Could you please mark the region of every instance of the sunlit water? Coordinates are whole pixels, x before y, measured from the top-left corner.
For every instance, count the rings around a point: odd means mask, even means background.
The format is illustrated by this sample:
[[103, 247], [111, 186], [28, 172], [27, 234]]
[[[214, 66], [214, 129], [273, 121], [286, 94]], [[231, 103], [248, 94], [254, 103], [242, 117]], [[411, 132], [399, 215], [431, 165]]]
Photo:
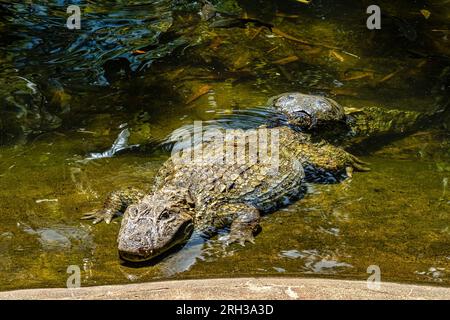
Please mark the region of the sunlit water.
[[[449, 133], [439, 125], [399, 139], [381, 141], [376, 145], [362, 147], [354, 151], [371, 164], [372, 172], [355, 174], [352, 179], [333, 185], [308, 185], [308, 192], [303, 199], [262, 219], [262, 231], [256, 238], [256, 244], [224, 246], [219, 236], [207, 240], [196, 233], [183, 248], [150, 265], [135, 267], [123, 264], [117, 256], [116, 240], [120, 218], [109, 225], [80, 221], [81, 215], [100, 207], [109, 191], [131, 186], [150, 188], [155, 173], [169, 155], [171, 137], [202, 119], [204, 126], [255, 127], [271, 114], [261, 109], [269, 97], [287, 91], [299, 91], [326, 95], [349, 107], [375, 106], [422, 111], [433, 110], [447, 101], [448, 88], [449, 48], [445, 33], [431, 30], [448, 30], [449, 10], [445, 2], [384, 4], [387, 22], [380, 32], [369, 32], [365, 26], [365, 3], [353, 7], [349, 1], [313, 1], [309, 6], [287, 1], [264, 1], [265, 7], [242, 0], [241, 5], [249, 16], [272, 23], [286, 34], [315, 43], [308, 47], [262, 27], [213, 29], [199, 19], [196, 7], [189, 13], [181, 13], [171, 1], [134, 1], [115, 5], [79, 1], [86, 14], [82, 30], [71, 33], [61, 25], [65, 23], [65, 2], [7, 5], [12, 17], [0, 26], [10, 33], [2, 36], [2, 74], [17, 73], [44, 88], [46, 83], [58, 83], [70, 97], [62, 128], [0, 147], [0, 289], [66, 286], [68, 265], [80, 265], [83, 286], [178, 278], [256, 275], [301, 276], [366, 279], [368, 266], [379, 265], [383, 280], [450, 285], [450, 164]], [[127, 58], [130, 74], [116, 73], [104, 64], [117, 57]], [[427, 20], [419, 11], [425, 8], [432, 13]], [[293, 56], [298, 59], [287, 64], [281, 60]]]

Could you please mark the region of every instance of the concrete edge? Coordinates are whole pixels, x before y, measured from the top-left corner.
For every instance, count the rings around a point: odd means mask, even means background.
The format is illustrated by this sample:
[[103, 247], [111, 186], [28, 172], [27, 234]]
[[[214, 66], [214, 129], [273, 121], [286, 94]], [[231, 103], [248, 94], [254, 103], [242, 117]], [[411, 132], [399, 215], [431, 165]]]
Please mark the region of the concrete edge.
[[38, 299], [113, 300], [117, 299], [136, 300], [178, 300], [193, 299], [204, 300], [208, 299], [217, 300], [263, 300], [267, 299], [280, 300], [298, 299], [303, 300], [343, 300], [378, 299], [401, 300], [405, 299], [412, 300], [418, 299], [433, 300], [439, 299], [450, 300], [450, 288], [382, 282], [379, 290], [369, 289], [366, 281], [300, 278], [255, 278], [230, 278], [164, 281], [132, 284], [85, 287], [73, 289], [60, 288], [48, 289], [29, 289], [0, 292], [0, 299]]

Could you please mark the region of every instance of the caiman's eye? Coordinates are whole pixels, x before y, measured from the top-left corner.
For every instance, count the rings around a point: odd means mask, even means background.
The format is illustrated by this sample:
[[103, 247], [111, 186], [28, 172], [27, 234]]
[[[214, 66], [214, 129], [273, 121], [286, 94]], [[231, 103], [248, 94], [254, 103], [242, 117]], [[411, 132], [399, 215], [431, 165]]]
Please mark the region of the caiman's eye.
[[135, 206], [130, 206], [128, 209], [128, 214], [131, 219], [133, 219], [137, 216], [138, 212], [138, 208]]
[[164, 210], [160, 216], [160, 220], [161, 219], [165, 220], [170, 218], [170, 212], [166, 210], [165, 211]]
[[149, 210], [149, 204], [145, 202], [144, 202], [140, 204], [139, 205], [139, 209], [141, 212], [145, 212]]

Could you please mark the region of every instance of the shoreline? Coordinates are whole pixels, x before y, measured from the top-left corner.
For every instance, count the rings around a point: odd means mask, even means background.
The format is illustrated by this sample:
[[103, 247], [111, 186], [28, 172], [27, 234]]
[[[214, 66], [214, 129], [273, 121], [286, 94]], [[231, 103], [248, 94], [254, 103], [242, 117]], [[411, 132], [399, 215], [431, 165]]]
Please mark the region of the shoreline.
[[73, 289], [61, 288], [39, 289], [26, 289], [0, 292], [0, 299], [39, 300], [43, 299], [72, 300], [114, 300], [118, 299], [133, 300], [186, 300], [190, 299], [201, 300], [207, 299], [214, 300], [298, 300], [372, 300], [377, 299], [400, 300], [408, 299], [415, 300], [443, 299], [450, 300], [450, 288], [422, 285], [401, 284], [382, 281], [380, 290], [368, 289], [366, 281], [325, 279], [317, 278], [267, 278], [247, 277], [245, 278], [227, 278], [188, 280], [177, 280], [118, 285], [84, 287]]

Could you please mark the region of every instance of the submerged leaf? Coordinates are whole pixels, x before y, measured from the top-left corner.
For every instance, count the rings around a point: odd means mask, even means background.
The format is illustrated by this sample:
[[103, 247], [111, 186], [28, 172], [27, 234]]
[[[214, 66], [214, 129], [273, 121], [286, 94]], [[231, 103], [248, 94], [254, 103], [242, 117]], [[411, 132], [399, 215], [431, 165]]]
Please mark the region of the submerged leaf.
[[341, 62], [344, 62], [345, 59], [340, 54], [333, 50], [330, 53], [330, 55], [334, 56], [335, 58]]
[[428, 19], [430, 17], [431, 13], [429, 10], [423, 9], [421, 11], [420, 9], [420, 13], [426, 18], [424, 19]]
[[300, 59], [297, 56], [293, 55], [291, 56], [277, 60], [273, 62], [274, 64], [283, 65], [293, 62], [297, 61]]
[[186, 104], [189, 104], [196, 100], [202, 96], [208, 93], [211, 88], [212, 90], [212, 87], [208, 85], [204, 85], [199, 88], [197, 92], [195, 92], [192, 96], [187, 99]]

